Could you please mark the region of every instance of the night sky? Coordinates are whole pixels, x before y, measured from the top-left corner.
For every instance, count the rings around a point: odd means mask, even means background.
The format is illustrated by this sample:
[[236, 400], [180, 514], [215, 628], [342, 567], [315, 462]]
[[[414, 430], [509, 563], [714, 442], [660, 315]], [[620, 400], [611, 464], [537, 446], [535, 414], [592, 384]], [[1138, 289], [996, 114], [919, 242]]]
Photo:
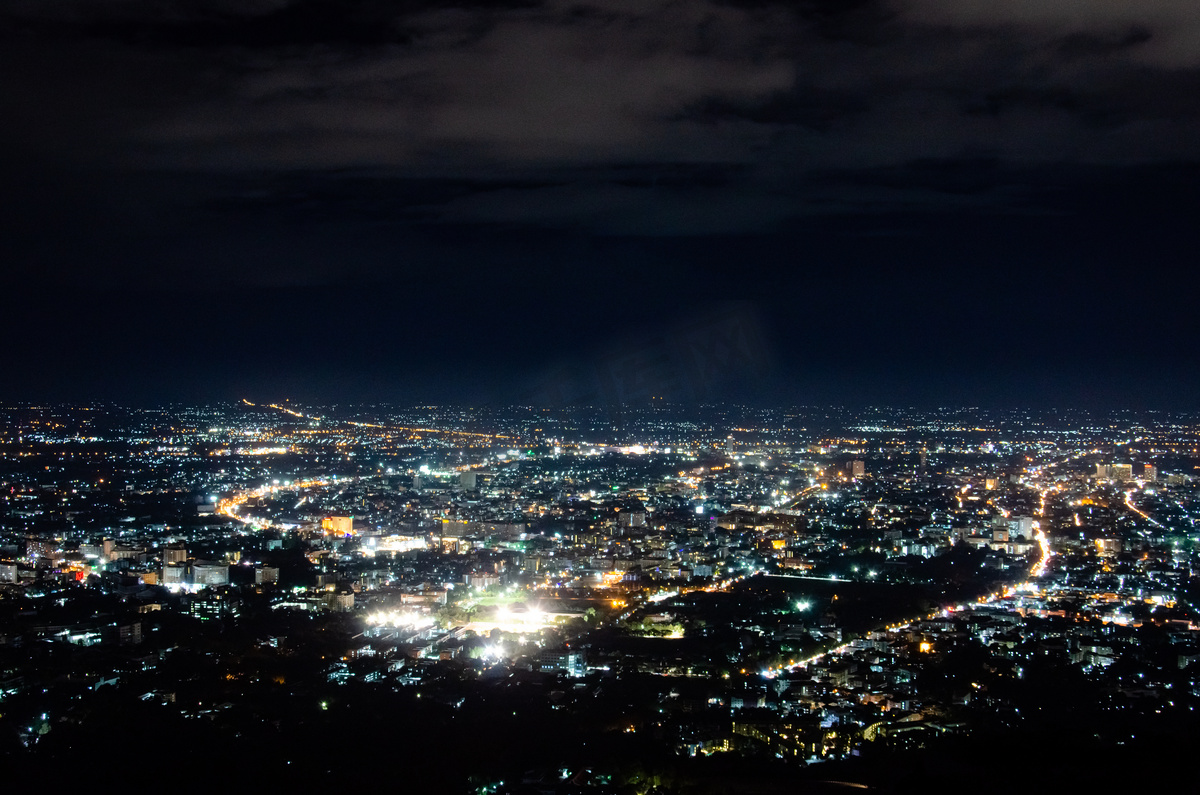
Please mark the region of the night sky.
[[201, 401], [238, 398], [346, 402], [568, 403], [731, 400], [778, 403], [1196, 408], [1200, 213], [1200, 5], [1193, 0], [1000, 0], [461, 2], [299, 0], [0, 0], [0, 224], [4, 400]]

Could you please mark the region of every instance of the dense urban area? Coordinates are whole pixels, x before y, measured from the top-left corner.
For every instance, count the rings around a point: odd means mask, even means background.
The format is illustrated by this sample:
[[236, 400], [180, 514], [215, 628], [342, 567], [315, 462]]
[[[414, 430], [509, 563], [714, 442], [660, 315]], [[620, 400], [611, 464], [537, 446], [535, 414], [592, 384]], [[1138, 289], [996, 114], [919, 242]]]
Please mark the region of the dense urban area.
[[0, 758], [11, 776], [69, 775], [180, 787], [198, 783], [357, 786], [481, 793], [824, 792], [852, 786], [891, 791], [950, 791], [971, 776], [974, 791], [1011, 791], [1037, 776], [1046, 787], [1110, 786], [1155, 760], [1182, 753], [1200, 698], [1200, 621], [1197, 616], [1199, 417], [1171, 413], [807, 407], [767, 410], [728, 405], [571, 408], [256, 404], [138, 408], [9, 404], [0, 411]]

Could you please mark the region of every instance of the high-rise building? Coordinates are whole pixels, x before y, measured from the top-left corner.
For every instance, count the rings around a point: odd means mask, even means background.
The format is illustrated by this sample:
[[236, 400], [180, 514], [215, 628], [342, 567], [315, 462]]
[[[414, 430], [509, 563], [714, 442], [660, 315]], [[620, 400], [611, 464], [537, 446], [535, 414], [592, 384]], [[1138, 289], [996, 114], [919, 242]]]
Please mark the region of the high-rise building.
[[227, 564], [209, 561], [196, 561], [192, 566], [192, 582], [198, 586], [218, 586], [229, 585], [229, 568]]
[[44, 559], [51, 560], [56, 558], [59, 545], [56, 540], [30, 537], [26, 539], [26, 553], [29, 558], [34, 559]]
[[1033, 525], [1034, 519], [1030, 516], [1012, 516], [1007, 523], [1011, 534], [1015, 536], [1022, 536], [1028, 539], [1032, 537], [1033, 533]]
[[328, 609], [335, 612], [349, 612], [353, 610], [355, 598], [353, 592], [335, 592], [322, 595], [322, 600]]
[[187, 566], [181, 563], [174, 563], [176, 564], [165, 565], [162, 570], [162, 585], [181, 585], [185, 583], [187, 579]]
[[625, 527], [645, 527], [647, 516], [645, 510], [625, 510], [618, 514], [618, 518], [619, 524]]
[[850, 478], [855, 478], [865, 476], [865, 465], [863, 461], [858, 459], [849, 461], [847, 467]]

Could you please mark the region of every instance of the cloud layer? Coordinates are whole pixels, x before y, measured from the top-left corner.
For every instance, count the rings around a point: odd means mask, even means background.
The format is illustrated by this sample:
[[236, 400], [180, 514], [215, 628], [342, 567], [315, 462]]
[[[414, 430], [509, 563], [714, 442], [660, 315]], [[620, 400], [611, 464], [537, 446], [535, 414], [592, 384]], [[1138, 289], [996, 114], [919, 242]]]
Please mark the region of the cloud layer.
[[[24, 158], [50, 158], [88, 168], [229, 175], [363, 173], [389, 179], [474, 180], [495, 185], [410, 207], [426, 221], [577, 226], [614, 234], [694, 234], [767, 229], [796, 216], [970, 206], [986, 211], [1028, 207], [1029, 184], [1012, 184], [1012, 173], [1059, 166], [1121, 167], [1200, 160], [1200, 5], [1182, 0], [1072, 2], [1068, 0], [810, 0], [798, 3], [641, 0], [462, 3], [326, 0], [42, 2], [0, 2], [1, 67], [20, 78], [0, 89], [21, 122], [3, 143]], [[954, 180], [906, 182], [895, 177], [928, 163], [998, 163], [997, 179], [964, 193]]]

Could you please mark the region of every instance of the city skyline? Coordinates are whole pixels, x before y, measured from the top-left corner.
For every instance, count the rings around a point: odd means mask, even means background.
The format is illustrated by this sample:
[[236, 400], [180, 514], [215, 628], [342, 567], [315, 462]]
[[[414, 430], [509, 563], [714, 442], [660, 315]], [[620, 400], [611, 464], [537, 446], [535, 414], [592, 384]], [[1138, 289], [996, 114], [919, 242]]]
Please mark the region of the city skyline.
[[[1195, 731], [1200, 669], [1200, 614], [1197, 610], [1200, 420], [1195, 413], [881, 408], [866, 409], [645, 406], [630, 409], [266, 404], [243, 401], [143, 409], [62, 405], [0, 406], [0, 753], [21, 783], [62, 764], [90, 770], [120, 753], [144, 775], [213, 786], [377, 784], [385, 773], [408, 786], [490, 795], [538, 792], [616, 794], [829, 791], [831, 787], [957, 793], [968, 776], [981, 792], [1008, 792], [1030, 777], [1074, 787], [1124, 786], [1143, 775], [1148, 755], [1181, 752]], [[1033, 747], [1047, 751], [1014, 765], [995, 750]], [[234, 738], [237, 760], [213, 764]], [[312, 750], [335, 736], [335, 751]]]

